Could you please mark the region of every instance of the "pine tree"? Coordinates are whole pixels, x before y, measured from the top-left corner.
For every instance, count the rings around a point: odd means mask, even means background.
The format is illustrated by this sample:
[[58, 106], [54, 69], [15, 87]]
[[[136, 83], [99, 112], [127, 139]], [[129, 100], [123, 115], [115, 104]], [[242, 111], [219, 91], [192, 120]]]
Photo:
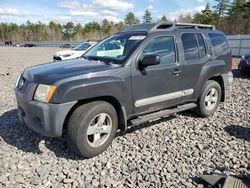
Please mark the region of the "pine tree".
[[219, 19], [216, 13], [211, 10], [210, 8], [210, 4], [208, 2], [205, 9], [206, 10], [204, 10], [200, 13], [196, 13], [194, 16], [194, 21], [195, 23], [206, 24], [210, 24], [215, 25], [217, 24]]
[[136, 18], [134, 13], [132, 12], [130, 12], [126, 15], [125, 20], [125, 24], [128, 25], [139, 24], [139, 22], [140, 22], [138, 18]]
[[70, 39], [74, 36], [75, 32], [75, 27], [73, 22], [70, 22], [66, 23], [64, 26], [63, 24], [63, 28], [62, 32], [64, 33], [65, 39], [70, 40], [72, 40]]
[[215, 0], [217, 3], [218, 4], [213, 7], [220, 18], [225, 16], [228, 10], [229, 6], [229, 0]]
[[164, 14], [161, 18], [162, 23], [163, 22], [167, 22], [168, 21], [166, 16]]
[[152, 21], [151, 12], [150, 14], [149, 10], [145, 10], [145, 12], [143, 18], [143, 23], [151, 23]]

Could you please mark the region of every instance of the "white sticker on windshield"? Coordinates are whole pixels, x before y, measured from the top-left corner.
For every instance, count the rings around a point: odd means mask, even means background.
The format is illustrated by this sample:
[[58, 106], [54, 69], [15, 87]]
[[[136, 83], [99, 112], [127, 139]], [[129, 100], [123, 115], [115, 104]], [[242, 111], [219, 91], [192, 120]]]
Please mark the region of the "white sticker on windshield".
[[142, 40], [147, 36], [132, 36], [128, 39], [131, 40]]

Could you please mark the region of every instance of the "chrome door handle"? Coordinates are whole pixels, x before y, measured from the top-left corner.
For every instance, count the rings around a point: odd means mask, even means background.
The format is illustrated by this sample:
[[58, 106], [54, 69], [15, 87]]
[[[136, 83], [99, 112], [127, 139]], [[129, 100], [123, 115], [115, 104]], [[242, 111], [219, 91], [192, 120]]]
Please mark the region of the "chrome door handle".
[[180, 70], [174, 70], [172, 73], [175, 75], [179, 75], [183, 72]]

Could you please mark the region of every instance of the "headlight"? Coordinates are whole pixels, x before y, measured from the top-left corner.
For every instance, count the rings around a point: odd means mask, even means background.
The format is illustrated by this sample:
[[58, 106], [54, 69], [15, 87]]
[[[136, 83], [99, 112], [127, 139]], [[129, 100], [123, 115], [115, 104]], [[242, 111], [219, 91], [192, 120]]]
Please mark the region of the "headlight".
[[50, 100], [54, 93], [56, 89], [56, 86], [50, 85], [39, 84], [35, 92], [34, 99], [35, 100], [42, 102], [49, 103]]
[[16, 81], [15, 87], [16, 89], [18, 85], [21, 77], [21, 75], [19, 75], [17, 80]]

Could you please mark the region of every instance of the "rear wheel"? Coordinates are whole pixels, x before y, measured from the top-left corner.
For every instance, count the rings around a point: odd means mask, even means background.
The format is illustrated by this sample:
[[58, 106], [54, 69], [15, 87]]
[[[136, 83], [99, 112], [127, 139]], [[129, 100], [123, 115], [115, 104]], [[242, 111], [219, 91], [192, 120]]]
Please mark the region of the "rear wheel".
[[214, 113], [217, 109], [221, 100], [221, 88], [218, 82], [217, 82], [213, 80], [209, 80], [205, 85], [201, 94], [197, 102], [197, 105], [196, 112], [203, 117], [206, 117], [214, 114]]
[[118, 125], [118, 120], [116, 111], [114, 107], [110, 104], [106, 102], [102, 101], [95, 101], [97, 102], [92, 102], [79, 107], [75, 110], [69, 120], [68, 129], [68, 146], [75, 151], [87, 158], [96, 156], [106, 150], [111, 143], [116, 133]]
[[240, 73], [244, 75], [247, 75], [249, 73], [246, 71], [240, 70]]
[[241, 65], [240, 63], [238, 66], [238, 70], [239, 70], [241, 74], [246, 75], [248, 73], [246, 71], [242, 70]]

